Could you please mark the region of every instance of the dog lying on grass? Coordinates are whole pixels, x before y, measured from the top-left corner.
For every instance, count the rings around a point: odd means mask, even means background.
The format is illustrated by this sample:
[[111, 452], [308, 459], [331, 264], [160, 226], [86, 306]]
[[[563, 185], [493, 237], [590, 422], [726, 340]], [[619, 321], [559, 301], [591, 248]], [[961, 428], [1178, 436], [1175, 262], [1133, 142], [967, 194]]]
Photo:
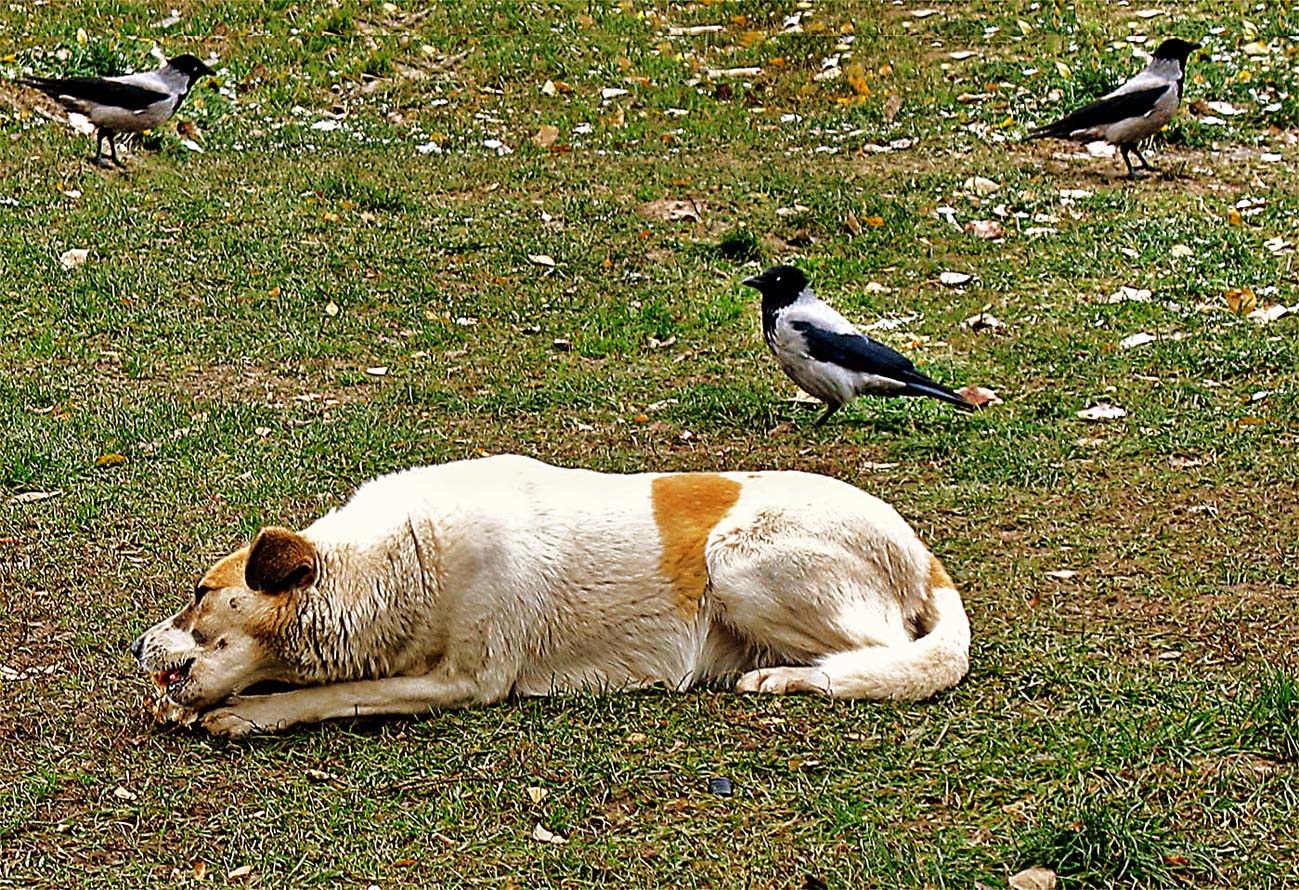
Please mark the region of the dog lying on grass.
[[[546, 695], [584, 690], [618, 691], [659, 685], [678, 690], [731, 677], [739, 692], [812, 692], [843, 699], [924, 699], [959, 682], [967, 671], [970, 629], [962, 601], [945, 569], [892, 507], [848, 484], [825, 476], [789, 471], [618, 475], [554, 467], [523, 456], [500, 456], [413, 469], [379, 478], [302, 532], [272, 526], [206, 571], [187, 606], [140, 635], [130, 650], [166, 694], [160, 719], [197, 723], [217, 736], [237, 737], [331, 719], [371, 715], [403, 715], [496, 702], [513, 695]], [[298, 687], [265, 695], [241, 694], [266, 680]]]

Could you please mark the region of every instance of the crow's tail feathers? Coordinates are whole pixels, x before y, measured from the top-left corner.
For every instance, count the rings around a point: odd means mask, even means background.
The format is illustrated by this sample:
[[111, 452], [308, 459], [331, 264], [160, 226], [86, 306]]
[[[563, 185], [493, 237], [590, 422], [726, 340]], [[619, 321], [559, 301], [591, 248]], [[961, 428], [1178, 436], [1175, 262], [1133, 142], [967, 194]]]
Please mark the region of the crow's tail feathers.
[[905, 396], [935, 398], [952, 404], [964, 411], [973, 412], [980, 407], [970, 402], [954, 391], [947, 387], [929, 380], [907, 382], [905, 387], [899, 394]]

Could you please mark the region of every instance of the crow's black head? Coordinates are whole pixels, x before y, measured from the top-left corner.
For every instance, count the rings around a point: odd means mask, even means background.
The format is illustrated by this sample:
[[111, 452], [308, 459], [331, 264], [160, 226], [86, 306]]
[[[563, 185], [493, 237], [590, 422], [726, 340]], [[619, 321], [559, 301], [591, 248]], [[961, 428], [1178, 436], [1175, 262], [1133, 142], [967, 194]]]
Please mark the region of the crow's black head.
[[191, 82], [203, 76], [215, 74], [215, 71], [191, 54], [185, 54], [169, 60], [169, 66], [187, 76]]
[[767, 270], [759, 275], [744, 279], [742, 284], [758, 289], [765, 298], [787, 298], [787, 302], [791, 302], [809, 285], [806, 276], [798, 269], [789, 265], [778, 265]]
[[1201, 47], [1200, 43], [1195, 43], [1176, 38], [1172, 38], [1163, 41], [1154, 52], [1154, 58], [1158, 59], [1175, 60], [1185, 67], [1190, 54]]

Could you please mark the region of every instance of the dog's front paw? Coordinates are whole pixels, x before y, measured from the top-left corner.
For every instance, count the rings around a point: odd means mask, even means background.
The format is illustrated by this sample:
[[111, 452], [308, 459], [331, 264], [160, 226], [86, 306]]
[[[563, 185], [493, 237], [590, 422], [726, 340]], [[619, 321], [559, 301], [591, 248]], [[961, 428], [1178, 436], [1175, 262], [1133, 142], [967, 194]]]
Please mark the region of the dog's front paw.
[[243, 738], [257, 731], [259, 727], [230, 709], [224, 708], [217, 708], [203, 715], [200, 722], [203, 728], [213, 735], [233, 739]]

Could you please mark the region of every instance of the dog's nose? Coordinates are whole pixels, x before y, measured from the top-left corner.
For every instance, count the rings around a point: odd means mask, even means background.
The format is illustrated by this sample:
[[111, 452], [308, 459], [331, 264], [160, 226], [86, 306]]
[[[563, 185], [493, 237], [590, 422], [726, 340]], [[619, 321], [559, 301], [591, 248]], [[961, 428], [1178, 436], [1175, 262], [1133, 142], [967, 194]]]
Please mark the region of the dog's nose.
[[144, 635], [141, 635], [134, 640], [129, 646], [129, 650], [131, 654], [137, 661], [141, 661], [144, 644]]

